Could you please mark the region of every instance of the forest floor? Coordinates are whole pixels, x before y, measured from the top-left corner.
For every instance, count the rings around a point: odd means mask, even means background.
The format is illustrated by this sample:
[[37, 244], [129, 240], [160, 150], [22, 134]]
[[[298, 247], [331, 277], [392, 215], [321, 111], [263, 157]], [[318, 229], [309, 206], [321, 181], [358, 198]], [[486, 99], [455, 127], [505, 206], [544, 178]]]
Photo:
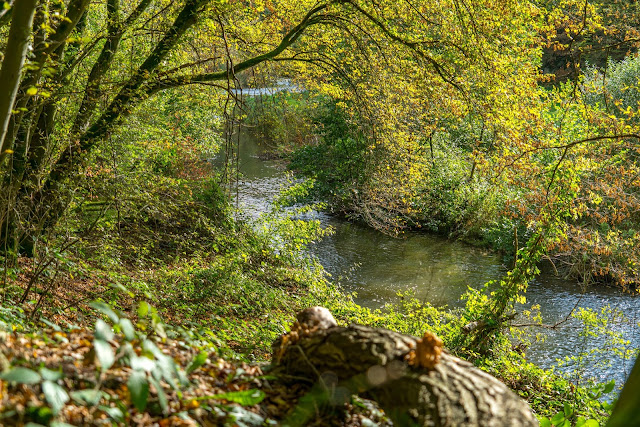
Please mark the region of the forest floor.
[[[157, 337], [150, 342], [130, 341], [133, 350], [141, 359], [152, 346], [174, 362], [178, 372], [175, 385], [165, 379], [154, 381], [154, 368], [139, 367], [124, 358], [124, 338], [116, 335], [107, 343], [112, 347], [116, 360], [109, 368], [103, 369], [95, 348], [94, 332], [84, 329], [64, 331], [57, 329], [44, 329], [35, 334], [3, 333], [0, 337], [0, 352], [4, 366], [12, 360], [12, 369], [0, 383], [0, 423], [10, 426], [30, 423], [57, 425], [91, 425], [108, 424], [174, 426], [209, 425], [277, 425], [296, 409], [297, 404], [313, 384], [298, 380], [292, 386], [268, 375], [268, 366], [225, 360], [212, 350], [201, 350], [181, 340]], [[357, 398], [349, 404], [339, 408], [317, 408], [305, 425], [367, 425], [385, 423], [384, 414], [370, 402]], [[143, 383], [143, 396], [137, 396], [130, 391], [135, 371], [150, 380]], [[287, 424], [300, 425], [295, 419], [288, 419]], [[12, 372], [16, 381], [9, 380]]]
[[[189, 317], [178, 305], [163, 304], [157, 297], [139, 290], [125, 291], [112, 284], [113, 278], [97, 265], [85, 268], [81, 276], [61, 268], [54, 279], [36, 275], [38, 268], [31, 259], [19, 259], [20, 272], [5, 290], [16, 300], [32, 284], [25, 303], [19, 306], [3, 305], [0, 315], [0, 402], [0, 425], [14, 426], [31, 425], [137, 425], [178, 426], [201, 425], [323, 425], [384, 425], [389, 422], [373, 402], [355, 397], [350, 403], [336, 407], [299, 408], [300, 399], [314, 386], [312, 381], [300, 379], [290, 383], [269, 374], [268, 354], [261, 350], [257, 362], [250, 363], [239, 353], [247, 347], [233, 336], [223, 342], [211, 332], [189, 328], [196, 322], [205, 320], [196, 313]], [[141, 281], [162, 274], [154, 270], [128, 271], [130, 278]], [[158, 309], [147, 304], [144, 300], [155, 300]], [[298, 419], [301, 412], [305, 414], [303, 423]], [[258, 343], [263, 348], [271, 343]]]

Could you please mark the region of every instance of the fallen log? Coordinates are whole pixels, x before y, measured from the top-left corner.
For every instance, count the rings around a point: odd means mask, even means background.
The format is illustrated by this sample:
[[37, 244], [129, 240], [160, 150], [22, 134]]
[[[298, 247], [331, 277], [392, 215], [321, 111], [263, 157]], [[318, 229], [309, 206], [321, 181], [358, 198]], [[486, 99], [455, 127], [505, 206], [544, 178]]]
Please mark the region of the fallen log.
[[440, 339], [428, 333], [421, 339], [382, 329], [358, 325], [338, 328], [329, 311], [319, 306], [301, 312], [290, 333], [278, 338], [273, 345], [273, 360], [274, 372], [283, 376], [312, 378], [333, 395], [334, 402], [354, 394], [360, 394], [377, 402], [397, 425], [444, 426], [533, 426], [539, 425], [527, 403], [494, 377], [470, 364], [442, 351]]

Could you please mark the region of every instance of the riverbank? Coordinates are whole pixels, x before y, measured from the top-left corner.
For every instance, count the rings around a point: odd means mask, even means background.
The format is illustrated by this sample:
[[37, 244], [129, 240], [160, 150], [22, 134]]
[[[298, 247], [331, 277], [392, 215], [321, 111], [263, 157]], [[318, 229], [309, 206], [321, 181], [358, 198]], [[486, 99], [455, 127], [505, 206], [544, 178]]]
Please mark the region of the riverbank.
[[[426, 135], [418, 127], [392, 137], [394, 131], [387, 129], [384, 122], [373, 124], [364, 119], [357, 105], [310, 92], [282, 93], [248, 98], [248, 121], [256, 135], [267, 141], [273, 151], [289, 158], [292, 171], [313, 181], [310, 200], [324, 200], [330, 210], [389, 235], [400, 235], [407, 231], [426, 231], [500, 252], [511, 264], [519, 251], [536, 232], [547, 232], [545, 209], [550, 208], [557, 223], [556, 236], [545, 244], [545, 255], [552, 260], [559, 274], [587, 285], [615, 286], [636, 295], [640, 280], [636, 194], [614, 177], [635, 168], [634, 160], [621, 157], [615, 166], [599, 168], [589, 158], [589, 151], [574, 155], [563, 182], [556, 181], [553, 198], [548, 177], [557, 178], [552, 166], [561, 159], [552, 149], [534, 148], [512, 160], [508, 149], [503, 153], [489, 149], [496, 141], [484, 122], [471, 116], [444, 123]], [[558, 106], [550, 102], [540, 114], [548, 122], [560, 121]], [[586, 130], [579, 121], [568, 137], [580, 138]], [[599, 178], [607, 185], [597, 184]], [[557, 204], [552, 209], [547, 203]]]
[[[129, 248], [133, 235], [120, 234], [117, 240], [88, 238], [78, 243], [59, 265], [53, 283], [34, 275], [39, 267], [30, 260], [21, 260], [17, 276], [7, 284], [13, 300], [35, 279], [35, 285], [25, 303], [14, 310], [5, 308], [2, 312], [2, 328], [14, 334], [38, 335], [43, 325], [36, 319], [43, 318], [58, 324], [62, 331], [82, 330], [81, 336], [108, 334], [95, 318], [109, 319], [108, 302], [120, 319], [127, 318], [139, 328], [140, 333], [155, 340], [185, 334], [197, 342], [185, 341], [184, 362], [191, 359], [204, 344], [215, 349], [215, 355], [237, 367], [235, 360], [258, 362], [268, 360], [273, 340], [287, 330], [299, 309], [320, 304], [331, 310], [340, 325], [355, 323], [384, 328], [419, 336], [427, 329], [441, 336], [448, 348], [460, 327], [454, 313], [437, 309], [408, 298], [381, 311], [358, 306], [344, 289], [326, 280], [322, 268], [295, 246], [316, 237], [295, 218], [279, 218], [283, 227], [293, 232], [289, 237], [297, 239], [293, 245], [273, 245], [273, 228], [262, 231], [232, 219], [230, 210], [226, 214], [218, 212], [215, 228], [190, 242], [190, 252], [176, 255], [174, 246], [166, 245], [153, 252], [153, 259], [139, 260]], [[587, 389], [545, 371], [526, 361], [506, 340], [491, 353], [472, 357], [476, 364], [496, 376], [529, 401], [539, 416], [552, 416], [562, 409], [567, 398], [576, 403], [576, 414], [605, 417], [607, 412], [587, 396]], [[3, 412], [12, 420], [19, 408], [21, 417], [36, 416], [42, 406], [50, 409], [50, 402], [40, 397], [29, 406], [6, 406]], [[62, 340], [46, 344], [47, 354], [55, 355], [46, 363], [49, 369], [59, 369], [56, 346], [66, 343]], [[155, 236], [162, 241], [172, 241], [171, 227], [163, 227]], [[69, 393], [85, 389], [81, 384], [72, 381], [65, 385]], [[93, 346], [90, 339], [85, 339], [81, 347], [90, 351]], [[113, 350], [114, 354], [120, 351], [117, 345]], [[98, 306], [89, 302], [102, 301]], [[125, 331], [121, 325], [116, 330]]]
[[[173, 265], [138, 272], [131, 270], [121, 276], [120, 285], [129, 277], [128, 292], [114, 290], [114, 270], [91, 269], [91, 275], [75, 278], [61, 274], [61, 285], [48, 294], [39, 314], [58, 324], [53, 329], [8, 307], [0, 312], [0, 328], [4, 330], [3, 343], [12, 352], [3, 351], [9, 362], [5, 364], [4, 371], [22, 367], [38, 373], [43, 364], [52, 372], [69, 372], [61, 386], [67, 395], [58, 390], [57, 396], [73, 396], [71, 400], [57, 404], [41, 387], [49, 374], [45, 370], [38, 382], [16, 388], [0, 380], [3, 389], [0, 416], [5, 421], [48, 423], [57, 412], [59, 421], [89, 423], [101, 419], [144, 425], [152, 420], [173, 425], [181, 420], [214, 419], [221, 423], [232, 423], [237, 415], [251, 417], [244, 410], [277, 420], [295, 409], [295, 402], [305, 394], [306, 388], [302, 386], [293, 392], [270, 386], [264, 405], [276, 404], [267, 411], [243, 393], [265, 382], [260, 363], [270, 359], [272, 338], [288, 330], [296, 308], [319, 304], [330, 307], [340, 325], [359, 323], [420, 335], [426, 326], [445, 337], [453, 317], [408, 299], [403, 305], [383, 311], [371, 310], [353, 304], [348, 295], [327, 283], [306, 284], [295, 281], [305, 272], [288, 266], [289, 283], [264, 279], [276, 277], [269, 263], [261, 264], [264, 274], [261, 279], [241, 282], [223, 274], [237, 270], [241, 263], [224, 267], [213, 259], [189, 257]], [[538, 415], [550, 417], [562, 409], [568, 396], [575, 402], [576, 414], [603, 417], [607, 414], [585, 395], [588, 390], [527, 363], [521, 354], [502, 347], [500, 356], [476, 358], [476, 362], [529, 401]], [[184, 372], [197, 365], [188, 377], [191, 384], [199, 384], [198, 388], [184, 387], [181, 395], [171, 388], [163, 387], [167, 399], [165, 403], [155, 387], [145, 396], [146, 406], [140, 406], [142, 397], [131, 393], [128, 365], [125, 358], [102, 375], [98, 375], [108, 358], [103, 352], [115, 355], [125, 351], [125, 344], [130, 341], [135, 349], [148, 341], [154, 342], [163, 354], [169, 355]], [[366, 418], [383, 421], [384, 417], [374, 409], [362, 412], [361, 405], [353, 401], [336, 413], [320, 412], [318, 422], [344, 425], [347, 418], [357, 425]], [[93, 400], [91, 381], [94, 375], [108, 379], [97, 385], [103, 394]], [[77, 302], [73, 307], [65, 309], [55, 304], [71, 297]], [[108, 340], [110, 351], [95, 346], [95, 339]], [[113, 309], [104, 303], [85, 303], [99, 296], [112, 303]], [[128, 339], [129, 329], [124, 319], [129, 319], [137, 334]], [[115, 325], [116, 340], [111, 339], [111, 326], [105, 327], [105, 322]], [[28, 303], [20, 308], [28, 313], [34, 304]], [[214, 272], [218, 276], [215, 282], [205, 280]], [[72, 365], [83, 360], [81, 373]], [[277, 276], [281, 281], [285, 277], [281, 272]], [[164, 403], [171, 409], [162, 411]], [[23, 288], [27, 283], [14, 283]], [[105, 282], [101, 277], [111, 277]]]
[[[479, 289], [487, 282], [497, 280], [509, 270], [502, 256], [492, 251], [467, 245], [462, 242], [423, 232], [406, 232], [401, 239], [386, 235], [366, 226], [321, 212], [310, 212], [300, 218], [317, 220], [322, 226], [334, 230], [331, 234], [312, 244], [308, 250], [346, 293], [354, 293], [354, 302], [373, 310], [414, 298], [423, 303], [449, 310], [462, 310], [466, 302], [459, 298], [470, 288]], [[535, 324], [521, 313], [530, 312], [540, 315], [538, 321], [550, 326], [562, 321], [558, 328], [537, 327], [519, 328], [527, 330], [528, 338], [515, 337], [514, 342], [523, 339], [527, 359], [545, 369], [553, 368], [572, 377], [606, 382], [614, 378], [619, 385], [625, 382], [634, 358], [625, 351], [640, 347], [640, 335], [637, 328], [640, 301], [614, 287], [591, 286], [585, 287], [573, 280], [562, 279], [549, 264], [533, 281], [526, 293], [527, 303], [518, 306], [519, 316], [513, 324]], [[240, 141], [240, 167], [243, 178], [240, 183], [240, 205], [249, 219], [258, 220], [260, 215], [270, 211], [272, 202], [283, 188], [291, 185], [280, 160], [263, 160], [262, 153], [272, 151], [271, 145], [259, 143], [260, 139], [244, 133]], [[593, 335], [595, 326], [587, 319], [578, 316], [579, 310], [587, 310], [597, 314], [609, 325]], [[617, 345], [626, 357], [614, 353]]]

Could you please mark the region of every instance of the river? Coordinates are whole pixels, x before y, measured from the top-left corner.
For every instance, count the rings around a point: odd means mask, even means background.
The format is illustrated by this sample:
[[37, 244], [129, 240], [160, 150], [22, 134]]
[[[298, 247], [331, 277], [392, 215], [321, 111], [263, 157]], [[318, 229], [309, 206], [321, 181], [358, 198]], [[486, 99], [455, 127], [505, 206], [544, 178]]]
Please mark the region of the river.
[[[310, 251], [346, 292], [357, 292], [357, 304], [378, 309], [397, 298], [397, 293], [411, 291], [416, 298], [434, 305], [454, 307], [462, 305], [458, 297], [469, 287], [477, 288], [489, 280], [498, 279], [506, 270], [499, 255], [458, 242], [423, 233], [407, 233], [403, 239], [392, 238], [365, 226], [355, 224], [320, 212], [315, 215], [324, 225], [334, 227], [335, 233], [312, 246]], [[527, 307], [539, 303], [544, 323], [553, 324], [567, 316], [575, 305], [598, 310], [605, 306], [621, 310], [629, 320], [614, 322], [613, 328], [623, 333], [632, 348], [638, 348], [640, 341], [640, 300], [613, 288], [603, 287], [590, 287], [584, 291], [577, 283], [554, 276], [551, 271], [545, 271], [530, 285], [527, 294]], [[283, 162], [276, 160], [263, 160], [264, 149], [257, 140], [243, 133], [239, 143], [239, 168], [242, 175], [239, 184], [239, 204], [243, 215], [253, 221], [269, 208], [270, 202], [288, 182]], [[610, 340], [600, 337], [579, 337], [580, 323], [572, 319], [553, 330], [537, 328], [535, 332], [546, 334], [545, 341], [535, 343], [526, 350], [527, 359], [544, 368], [556, 366], [558, 360], [592, 348], [608, 348]], [[633, 366], [633, 360], [626, 360], [606, 354], [592, 360], [577, 369], [571, 365], [557, 367], [562, 371], [583, 378], [591, 378], [601, 381], [616, 379], [616, 384], [622, 384]]]

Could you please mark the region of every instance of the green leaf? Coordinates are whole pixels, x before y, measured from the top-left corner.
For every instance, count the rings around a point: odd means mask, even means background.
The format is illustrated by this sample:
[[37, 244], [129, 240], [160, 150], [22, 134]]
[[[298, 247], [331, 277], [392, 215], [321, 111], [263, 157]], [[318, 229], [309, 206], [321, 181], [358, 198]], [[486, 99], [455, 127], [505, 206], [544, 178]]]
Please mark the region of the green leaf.
[[364, 418], [360, 420], [363, 427], [375, 427], [379, 425], [379, 424], [373, 421], [368, 418]]
[[67, 423], [56, 421], [50, 423], [50, 427], [75, 427], [72, 425]]
[[250, 425], [255, 426], [260, 426], [264, 424], [264, 419], [258, 415], [241, 407], [235, 406], [229, 411], [229, 416], [234, 420], [237, 425], [242, 426]]
[[133, 341], [135, 338], [135, 329], [132, 323], [129, 319], [125, 318], [124, 318], [120, 320], [120, 326], [126, 340], [129, 341]]
[[599, 422], [594, 419], [589, 419], [585, 421], [584, 427], [598, 427], [600, 426]]
[[106, 413], [109, 417], [117, 422], [123, 422], [124, 420], [124, 414], [119, 408], [115, 407], [99, 406], [98, 409]]
[[167, 337], [162, 320], [162, 318], [154, 311], [156, 310], [152, 310], [151, 313], [151, 320], [152, 326], [154, 330], [159, 336], [163, 338], [167, 338]]
[[149, 380], [154, 387], [156, 391], [158, 397], [158, 401], [162, 410], [164, 414], [168, 414], [168, 400], [161, 385], [159, 381], [153, 377], [150, 377]]
[[150, 307], [148, 303], [144, 301], [140, 302], [137, 312], [139, 317], [145, 317], [148, 313], [150, 311]]
[[105, 341], [98, 339], [94, 339], [94, 346], [95, 352], [101, 367], [101, 371], [105, 371], [111, 367], [115, 361], [115, 356], [114, 351], [110, 344]]
[[243, 406], [250, 406], [255, 405], [261, 402], [265, 398], [265, 394], [262, 390], [253, 389], [249, 390], [239, 391], [232, 392], [222, 393], [207, 397], [208, 399], [225, 400], [232, 402], [237, 403]]
[[575, 427], [584, 427], [586, 420], [584, 417], [578, 417], [576, 422]]
[[190, 374], [202, 366], [206, 363], [208, 357], [208, 353], [205, 351], [201, 351], [195, 356], [193, 360], [189, 365], [186, 370], [187, 374]]
[[62, 378], [64, 374], [60, 371], [56, 371], [50, 370], [45, 367], [41, 367], [39, 370], [40, 375], [41, 375], [44, 380], [52, 381], [56, 381]]
[[149, 391], [149, 386], [145, 372], [139, 371], [133, 371], [127, 383], [128, 388], [131, 396], [131, 400], [138, 411], [141, 412], [146, 408]]
[[178, 376], [178, 372], [177, 367], [174, 360], [168, 357], [164, 356], [157, 359], [157, 363], [160, 370], [161, 376], [180, 396], [180, 388], [176, 380]]
[[35, 384], [40, 383], [41, 379], [40, 375], [36, 372], [30, 369], [21, 367], [17, 367], [7, 372], [0, 374], [0, 378], [6, 381], [19, 383], [24, 384]]
[[29, 96], [33, 96], [37, 94], [38, 90], [36, 87], [32, 86], [27, 89], [26, 94]]
[[100, 301], [94, 301], [88, 305], [97, 310], [108, 317], [114, 324], [119, 322], [119, 317], [108, 304]]
[[560, 425], [565, 419], [564, 414], [563, 412], [560, 412], [555, 415], [555, 416], [551, 418], [551, 423], [556, 426]]
[[151, 353], [155, 358], [160, 359], [167, 356], [155, 345], [156, 344], [152, 341], [147, 339], [143, 341], [142, 346], [144, 351]]
[[539, 423], [540, 427], [551, 427], [552, 425], [550, 420], [546, 417], [541, 417], [539, 421]]
[[573, 410], [570, 405], [566, 402], [564, 404], [564, 414], [567, 419], [571, 417], [574, 411]]
[[106, 322], [99, 318], [96, 322], [95, 331], [95, 337], [101, 340], [108, 341], [112, 339], [114, 335], [111, 327]]
[[130, 359], [130, 365], [132, 369], [150, 372], [156, 367], [156, 362], [153, 360], [143, 356], [137, 357], [139, 356], [132, 356]]
[[603, 393], [610, 393], [615, 387], [615, 380], [612, 380], [606, 384], [604, 388]]
[[54, 414], [58, 414], [58, 413], [64, 406], [67, 401], [69, 401], [69, 396], [65, 390], [60, 386], [56, 383], [52, 381], [45, 381], [42, 385], [42, 390], [47, 401], [51, 407]]
[[86, 389], [84, 390], [72, 391], [70, 394], [72, 399], [79, 404], [89, 406], [94, 406], [98, 404], [104, 392], [98, 390], [90, 389]]
[[59, 325], [56, 324], [46, 319], [42, 318], [39, 319], [39, 320], [51, 328], [56, 331], [62, 331], [62, 330]]

